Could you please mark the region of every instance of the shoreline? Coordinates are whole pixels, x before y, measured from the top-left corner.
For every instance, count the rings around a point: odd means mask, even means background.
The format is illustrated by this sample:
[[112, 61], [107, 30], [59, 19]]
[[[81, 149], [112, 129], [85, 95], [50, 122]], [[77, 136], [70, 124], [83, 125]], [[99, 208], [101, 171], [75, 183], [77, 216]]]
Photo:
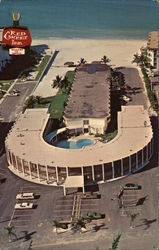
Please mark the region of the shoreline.
[[147, 40], [147, 36], [146, 38], [130, 37], [98, 37], [100, 36], [96, 37], [66, 37], [54, 36], [56, 37], [52, 36], [40, 37], [36, 36], [32, 36], [32, 40], [49, 40], [47, 39], [52, 40], [112, 40], [114, 41], [119, 40], [123, 41], [121, 40], [128, 41], [145, 41]]

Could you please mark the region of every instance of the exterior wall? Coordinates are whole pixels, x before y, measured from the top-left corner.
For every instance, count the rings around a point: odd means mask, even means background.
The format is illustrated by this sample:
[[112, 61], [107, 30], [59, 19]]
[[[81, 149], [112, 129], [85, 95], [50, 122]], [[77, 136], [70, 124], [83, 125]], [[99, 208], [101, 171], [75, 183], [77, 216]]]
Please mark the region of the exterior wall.
[[139, 170], [148, 164], [151, 157], [153, 153], [153, 138], [145, 147], [134, 154], [128, 156], [122, 159], [117, 160], [109, 163], [102, 163], [98, 165], [75, 167], [74, 168], [67, 166], [66, 167], [41, 165], [37, 163], [28, 162], [14, 155], [10, 150], [6, 148], [7, 161], [9, 165], [9, 169], [17, 175], [29, 181], [49, 185], [57, 185], [62, 186], [66, 180], [67, 176], [72, 176], [83, 175], [85, 185], [89, 185], [89, 184], [102, 182], [114, 180], [130, 174]]
[[154, 67], [154, 51], [149, 49], [148, 52], [150, 55], [150, 59], [151, 61], [150, 62], [153, 67]]
[[[66, 126], [72, 128], [70, 127], [79, 128], [83, 128], [83, 133], [84, 131], [84, 129], [88, 129], [90, 133], [95, 134], [103, 134], [107, 127], [107, 119], [109, 119], [109, 117], [107, 118], [100, 119], [94, 118], [92, 118], [70, 119], [65, 118], [65, 120]], [[85, 121], [87, 120], [89, 121], [88, 124], [84, 124], [84, 120]]]
[[150, 62], [153, 67], [159, 71], [159, 59], [158, 55], [159, 51], [157, 49], [151, 50], [153, 49], [148, 49], [148, 53], [150, 54], [150, 59], [151, 61]]

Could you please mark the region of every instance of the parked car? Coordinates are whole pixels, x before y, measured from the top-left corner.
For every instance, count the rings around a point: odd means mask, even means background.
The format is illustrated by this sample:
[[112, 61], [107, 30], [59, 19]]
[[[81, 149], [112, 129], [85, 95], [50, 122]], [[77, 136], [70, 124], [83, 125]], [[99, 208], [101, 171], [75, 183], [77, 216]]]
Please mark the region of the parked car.
[[16, 199], [19, 200], [32, 199], [34, 199], [35, 198], [34, 193], [20, 193], [16, 195]]
[[0, 178], [0, 183], [4, 183], [6, 180], [6, 178]]
[[141, 189], [141, 185], [136, 184], [132, 183], [128, 183], [121, 186], [121, 188], [125, 190], [140, 190]]
[[100, 219], [102, 218], [102, 214], [101, 213], [93, 212], [87, 212], [87, 213], [82, 215], [82, 218], [86, 220]]
[[127, 102], [131, 101], [131, 98], [125, 95], [122, 95], [120, 98], [120, 100], [123, 100]]
[[22, 203], [16, 203], [15, 205], [15, 209], [32, 209], [34, 204], [33, 203], [29, 203], [26, 202]]

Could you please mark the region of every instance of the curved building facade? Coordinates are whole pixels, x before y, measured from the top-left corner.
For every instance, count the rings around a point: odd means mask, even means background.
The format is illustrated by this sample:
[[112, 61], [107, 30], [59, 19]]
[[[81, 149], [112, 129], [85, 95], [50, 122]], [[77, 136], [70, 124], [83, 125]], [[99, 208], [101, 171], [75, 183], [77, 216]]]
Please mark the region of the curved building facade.
[[49, 115], [46, 109], [28, 109], [22, 114], [14, 125], [9, 133], [5, 143], [6, 148], [6, 152], [9, 168], [13, 173], [26, 180], [47, 185], [58, 185], [63, 186], [71, 176], [72, 180], [78, 176], [83, 179], [83, 186], [93, 183], [97, 183], [114, 180], [130, 174], [137, 171], [147, 165], [153, 153], [153, 133], [149, 117], [147, 111], [141, 106], [123, 106], [121, 112], [118, 113], [118, 135], [111, 141], [106, 143], [94, 138], [95, 141], [93, 145], [79, 149], [65, 149], [56, 147], [51, 143], [60, 139], [65, 132], [66, 128], [59, 130], [55, 133], [53, 133], [49, 143], [44, 140], [43, 135], [49, 120]]

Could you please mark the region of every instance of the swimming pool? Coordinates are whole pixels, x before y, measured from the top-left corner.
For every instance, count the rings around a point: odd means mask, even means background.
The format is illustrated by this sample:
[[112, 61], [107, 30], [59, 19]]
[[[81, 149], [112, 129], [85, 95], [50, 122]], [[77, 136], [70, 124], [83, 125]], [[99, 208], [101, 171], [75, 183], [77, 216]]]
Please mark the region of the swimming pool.
[[79, 149], [83, 147], [90, 146], [94, 144], [94, 141], [90, 139], [80, 139], [76, 141], [73, 141], [69, 140], [71, 141], [65, 140], [59, 141], [56, 145], [56, 147], [66, 148], [75, 149]]

